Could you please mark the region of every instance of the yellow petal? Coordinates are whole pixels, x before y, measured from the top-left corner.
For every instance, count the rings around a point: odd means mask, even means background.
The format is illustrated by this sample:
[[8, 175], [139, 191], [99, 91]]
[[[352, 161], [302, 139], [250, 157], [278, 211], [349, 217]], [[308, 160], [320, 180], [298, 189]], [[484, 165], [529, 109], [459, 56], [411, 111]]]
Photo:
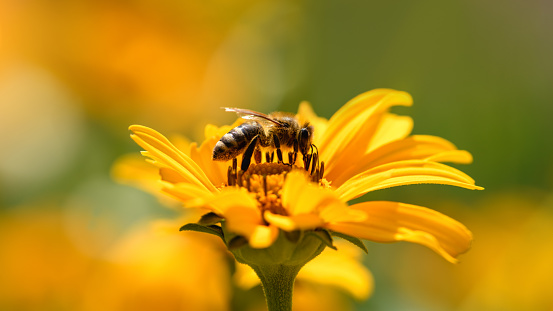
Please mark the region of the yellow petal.
[[475, 185], [474, 180], [462, 172], [446, 165], [439, 163], [422, 160], [412, 160], [408, 161], [399, 161], [379, 166], [357, 175], [344, 183], [335, 191], [343, 201], [348, 201], [358, 197], [368, 192], [391, 187], [413, 184], [438, 184], [451, 185], [473, 190], [482, 190], [483, 188]]
[[235, 271], [233, 275], [233, 283], [239, 287], [244, 290], [249, 290], [255, 286], [260, 284], [260, 280], [254, 270], [249, 266], [245, 264], [237, 263], [235, 266]]
[[414, 123], [412, 118], [408, 116], [403, 116], [397, 115], [390, 113], [386, 113], [383, 117], [370, 143], [367, 151], [371, 151], [381, 146], [397, 140], [402, 139], [406, 137], [411, 133]]
[[365, 220], [368, 216], [363, 211], [352, 209], [346, 204], [341, 201], [337, 200], [331, 205], [327, 206], [320, 212], [320, 216], [325, 223], [334, 222], [343, 222], [354, 221], [356, 222]]
[[287, 175], [282, 192], [282, 203], [283, 205], [290, 215], [295, 215], [311, 213], [321, 209], [336, 202], [342, 204], [337, 196], [330, 190], [320, 188], [307, 181], [307, 178], [303, 172], [293, 171]]
[[223, 189], [208, 202], [209, 205], [221, 211], [222, 215], [226, 217], [227, 210], [235, 208], [238, 208], [244, 211], [248, 209], [247, 213], [251, 213], [251, 210], [255, 214], [257, 218], [261, 220], [261, 214], [257, 206], [258, 204], [254, 197], [248, 193], [245, 189], [241, 188], [228, 187]]
[[308, 102], [304, 101], [299, 104], [297, 117], [299, 121], [302, 126], [307, 122], [314, 126], [314, 134], [313, 143], [318, 146], [320, 145], [320, 141], [324, 132], [325, 132], [328, 125], [328, 120], [317, 116]]
[[[203, 187], [200, 187], [196, 185], [187, 183], [171, 184], [173, 183], [165, 183], [165, 185], [162, 189], [162, 191], [170, 195], [180, 201], [183, 202], [185, 207], [201, 207], [206, 206], [208, 201], [210, 200], [213, 195], [213, 193], [207, 190]], [[209, 209], [219, 214], [221, 214], [221, 210]]]
[[187, 181], [195, 184], [204, 186], [207, 190], [215, 191], [216, 189], [198, 165], [188, 156], [179, 150], [168, 141], [163, 135], [152, 129], [142, 126], [134, 125], [128, 128], [134, 133], [131, 137], [134, 141], [146, 150], [144, 154], [163, 166], [169, 167], [183, 176]]
[[378, 242], [389, 242], [406, 241], [421, 244], [433, 250], [452, 263], [457, 263], [456, 257], [469, 250], [472, 240], [472, 235], [466, 227], [450, 217], [424, 207], [394, 202], [374, 201], [354, 205], [350, 207], [366, 212], [369, 216], [366, 221], [330, 224], [326, 227], [332, 230], [360, 238]]
[[244, 236], [249, 239], [256, 229], [257, 226], [263, 225], [263, 221], [259, 213], [252, 209], [246, 207], [244, 206], [237, 205], [225, 209], [223, 216], [225, 217], [225, 224], [227, 229], [231, 232]]
[[387, 89], [377, 89], [359, 95], [350, 101], [334, 114], [330, 120], [321, 140], [319, 148], [321, 159], [328, 164], [328, 170], [332, 171], [332, 166], [337, 163], [332, 160], [338, 157], [335, 155], [341, 155], [346, 147], [350, 146], [353, 139], [360, 135], [366, 138], [373, 135], [380, 122], [380, 119], [391, 106], [400, 105], [408, 106], [412, 104], [412, 99], [410, 95], [406, 93]]
[[118, 182], [130, 185], [135, 186], [157, 197], [164, 205], [171, 206], [180, 206], [180, 202], [168, 196], [161, 193], [163, 183], [160, 182], [160, 173], [158, 168], [144, 160], [144, 157], [138, 154], [135, 153], [122, 156], [116, 160], [111, 169], [111, 174], [114, 180]]
[[269, 211], [264, 212], [264, 217], [267, 222], [277, 227], [286, 231], [303, 230], [314, 229], [323, 225], [323, 220], [318, 215], [314, 214], [303, 214], [291, 216], [286, 216], [275, 214]]
[[188, 181], [180, 174], [174, 170], [169, 168], [163, 167], [159, 169], [158, 175], [161, 176], [161, 180], [166, 181], [170, 183], [176, 184], [177, 183], [184, 183]]
[[218, 214], [224, 217], [226, 227], [229, 231], [245, 237], [253, 248], [264, 248], [269, 246], [275, 241], [278, 236], [278, 228], [269, 228], [265, 223], [257, 206], [257, 202], [246, 190], [237, 188], [224, 188], [221, 192], [216, 195], [210, 200], [205, 203]]
[[215, 139], [219, 140], [223, 135], [227, 133], [233, 128], [243, 123], [245, 119], [239, 118], [231, 125], [229, 125], [218, 127], [209, 123], [204, 129], [205, 140]]
[[219, 127], [209, 124], [204, 128], [205, 139], [199, 147], [197, 143], [190, 144], [190, 158], [199, 166], [209, 179], [215, 186], [219, 187], [227, 182], [227, 171], [229, 166], [232, 165], [232, 161], [224, 161], [226, 162], [212, 160], [213, 149], [218, 141], [233, 128], [244, 122], [240, 117], [233, 125]]
[[347, 180], [356, 175], [371, 168], [381, 165], [394, 162], [408, 160], [425, 160], [437, 162], [449, 162], [466, 164], [472, 162], [472, 156], [466, 151], [457, 150], [453, 144], [446, 140], [438, 137], [426, 135], [415, 135], [404, 139], [391, 142], [376, 149], [357, 160], [353, 161], [355, 164], [347, 166], [342, 170], [332, 175], [328, 174], [324, 175], [327, 179], [332, 181], [333, 186], [338, 187]]
[[271, 226], [259, 225], [255, 227], [255, 228], [251, 234], [248, 238], [249, 244], [252, 248], [266, 248], [272, 245], [274, 241], [278, 238], [279, 231], [277, 227]]
[[371, 293], [373, 288], [373, 278], [371, 274], [361, 262], [360, 257], [361, 253], [355, 246], [348, 244], [344, 241], [336, 241], [337, 251], [328, 248], [322, 253], [304, 266], [297, 276], [298, 280], [307, 281], [318, 284], [323, 284], [338, 287], [348, 292], [354, 297], [359, 300], [367, 299]]
[[374, 149], [390, 142], [405, 138], [411, 132], [413, 125], [413, 120], [409, 117], [396, 115], [388, 113], [375, 115], [364, 123], [357, 133], [352, 133], [352, 139], [348, 146], [344, 147], [340, 154], [336, 154], [331, 163], [327, 163], [325, 176], [328, 180], [332, 180], [334, 185], [337, 186], [337, 181], [341, 177], [347, 179], [344, 175], [349, 177], [354, 176], [350, 171], [363, 172], [362, 164]]
[[111, 169], [112, 178], [119, 182], [124, 183], [136, 184], [142, 188], [146, 189], [150, 192], [157, 192], [160, 188], [158, 181], [161, 179], [157, 168], [145, 162], [143, 157], [137, 154], [129, 154], [121, 157], [116, 160]]
[[213, 149], [218, 140], [218, 139], [211, 138], [211, 139], [204, 141], [199, 148], [195, 142], [190, 145], [190, 156], [193, 161], [201, 168], [212, 183], [216, 186], [221, 186], [227, 182], [227, 172], [228, 168], [231, 164], [230, 160], [225, 162], [212, 160]]
[[430, 161], [439, 162], [447, 162], [463, 164], [467, 164], [472, 163], [473, 159], [472, 155], [468, 151], [464, 150], [452, 150], [446, 151], [427, 157], [426, 160]]

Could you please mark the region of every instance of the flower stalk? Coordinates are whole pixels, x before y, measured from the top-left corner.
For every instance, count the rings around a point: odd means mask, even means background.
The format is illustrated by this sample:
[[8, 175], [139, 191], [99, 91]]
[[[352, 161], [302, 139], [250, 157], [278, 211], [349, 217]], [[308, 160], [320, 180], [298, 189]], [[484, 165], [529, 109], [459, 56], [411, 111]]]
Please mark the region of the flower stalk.
[[296, 277], [302, 266], [273, 265], [271, 266], [259, 266], [251, 265], [251, 266], [258, 276], [260, 278], [267, 305], [268, 311], [292, 311], [292, 298], [294, 283]]
[[[237, 261], [241, 263], [249, 265], [255, 272], [260, 279], [269, 311], [288, 311], [292, 310], [292, 297], [295, 278], [302, 267], [316, 257], [324, 250], [327, 245], [319, 238], [315, 234], [302, 232], [298, 232], [299, 236], [297, 239], [293, 239], [288, 235], [280, 232], [279, 236], [273, 245], [267, 248], [260, 249], [252, 248], [246, 245], [231, 250]], [[232, 235], [227, 232], [232, 242]], [[226, 231], [225, 225], [222, 231]]]

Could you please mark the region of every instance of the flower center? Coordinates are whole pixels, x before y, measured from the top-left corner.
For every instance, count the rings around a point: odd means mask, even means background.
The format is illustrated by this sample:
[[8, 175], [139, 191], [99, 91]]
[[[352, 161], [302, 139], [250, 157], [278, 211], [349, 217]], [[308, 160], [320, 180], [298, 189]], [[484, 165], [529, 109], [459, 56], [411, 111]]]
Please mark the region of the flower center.
[[304, 172], [307, 177], [313, 182], [326, 187], [328, 186], [328, 182], [323, 179], [324, 169], [324, 162], [318, 163], [315, 157], [309, 156], [308, 160], [304, 159], [304, 166], [299, 166], [291, 164], [268, 162], [251, 164], [246, 171], [237, 169], [237, 160], [233, 159], [233, 165], [228, 167], [227, 178], [227, 186], [241, 187], [247, 189], [250, 194], [257, 200], [259, 209], [263, 212], [268, 210], [275, 214], [288, 215], [286, 208], [282, 204], [281, 197], [286, 175], [293, 170]]

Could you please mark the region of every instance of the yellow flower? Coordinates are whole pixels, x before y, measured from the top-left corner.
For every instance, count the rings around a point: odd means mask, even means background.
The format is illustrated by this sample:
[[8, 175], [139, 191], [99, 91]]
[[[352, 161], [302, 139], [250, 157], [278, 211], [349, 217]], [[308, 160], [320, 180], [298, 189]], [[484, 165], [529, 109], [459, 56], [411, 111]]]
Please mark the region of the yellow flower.
[[315, 129], [313, 142], [319, 152], [312, 155], [312, 163], [299, 161], [294, 165], [261, 162], [252, 164], [246, 172], [236, 172], [232, 162], [218, 162], [211, 159], [213, 149], [218, 140], [233, 127], [206, 126], [206, 140], [201, 145], [191, 144], [189, 150], [180, 150], [161, 134], [152, 129], [137, 125], [130, 126], [133, 140], [146, 150], [142, 153], [158, 168], [163, 182], [163, 191], [182, 201], [186, 207], [198, 208], [224, 220], [224, 231], [247, 241], [252, 249], [269, 248], [284, 232], [289, 241], [291, 233], [300, 232], [313, 233], [331, 247], [330, 232], [353, 240], [359, 238], [379, 242], [409, 241], [427, 246], [451, 262], [457, 262], [456, 257], [469, 249], [472, 238], [471, 233], [460, 223], [440, 213], [423, 207], [394, 202], [373, 201], [348, 206], [346, 202], [374, 190], [403, 185], [428, 183], [453, 185], [469, 189], [480, 189], [468, 175], [439, 162], [469, 163], [473, 159], [468, 152], [459, 150], [451, 143], [438, 137], [418, 135], [409, 136], [412, 126], [411, 118], [388, 113], [389, 108], [396, 105], [411, 106], [412, 100], [408, 93], [385, 89], [378, 89], [361, 94], [351, 100], [328, 120], [317, 117], [307, 103], [301, 103], [297, 117], [300, 122], [309, 121]]
[[[341, 251], [327, 250], [323, 251], [320, 255], [305, 265], [297, 275], [296, 282], [312, 285], [322, 285], [341, 290], [348, 293], [357, 300], [363, 300], [368, 298], [372, 292], [373, 288], [373, 280], [372, 275], [361, 262], [361, 251], [350, 244], [343, 241], [337, 241], [337, 245]], [[236, 272], [233, 277], [236, 284], [243, 289], [249, 289], [259, 284], [260, 280], [249, 266], [240, 264], [236, 266]], [[294, 295], [294, 299], [298, 296]]]
[[[58, 206], [43, 204], [18, 207], [0, 212], [0, 310], [96, 310], [109, 311], [132, 310], [142, 311], [159, 310], [192, 310], [197, 311], [228, 310], [231, 296], [229, 257], [219, 240], [209, 235], [194, 233], [185, 235], [166, 229], [169, 224], [159, 222], [149, 227], [142, 224], [113, 240], [113, 245], [102, 249], [101, 254], [84, 253], [72, 233], [67, 231], [68, 216]], [[88, 243], [95, 244], [104, 232], [98, 230], [95, 235], [83, 230], [81, 238]], [[84, 224], [90, 223], [90, 219], [81, 215], [71, 219]]]

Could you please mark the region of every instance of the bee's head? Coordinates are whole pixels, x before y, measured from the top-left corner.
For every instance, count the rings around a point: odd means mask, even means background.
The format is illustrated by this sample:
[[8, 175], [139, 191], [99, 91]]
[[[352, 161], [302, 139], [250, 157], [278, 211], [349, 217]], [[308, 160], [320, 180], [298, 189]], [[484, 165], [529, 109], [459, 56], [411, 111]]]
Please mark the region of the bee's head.
[[314, 130], [314, 127], [308, 123], [305, 123], [303, 127], [299, 130], [297, 140], [298, 138], [298, 143], [299, 151], [304, 155], [308, 153], [312, 143], [312, 139]]

